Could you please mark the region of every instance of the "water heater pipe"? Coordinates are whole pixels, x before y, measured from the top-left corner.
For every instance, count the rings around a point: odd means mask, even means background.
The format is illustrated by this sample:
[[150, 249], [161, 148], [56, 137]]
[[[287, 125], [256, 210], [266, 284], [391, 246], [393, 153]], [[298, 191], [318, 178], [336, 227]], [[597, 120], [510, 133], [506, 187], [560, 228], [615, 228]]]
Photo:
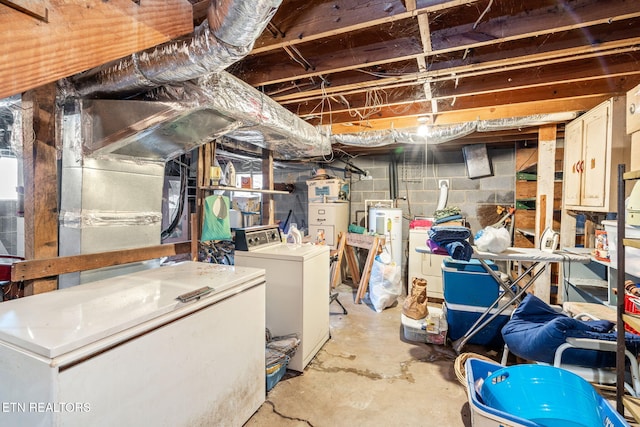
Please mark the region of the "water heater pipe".
[[443, 180], [440, 183], [440, 193], [438, 202], [436, 210], [441, 210], [445, 208], [447, 203], [448, 195], [448, 185], [447, 181]]

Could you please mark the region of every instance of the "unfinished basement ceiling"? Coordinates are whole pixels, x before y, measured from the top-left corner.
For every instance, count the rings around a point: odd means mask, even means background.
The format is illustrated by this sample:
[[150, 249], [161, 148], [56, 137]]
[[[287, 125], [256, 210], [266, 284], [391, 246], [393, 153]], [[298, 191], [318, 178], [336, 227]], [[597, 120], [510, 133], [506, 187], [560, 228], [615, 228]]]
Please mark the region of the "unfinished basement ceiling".
[[[530, 0], [404, 0], [355, 0], [314, 1], [284, 0], [249, 56], [227, 69], [312, 124], [330, 126], [333, 134], [353, 133], [417, 127], [418, 119], [440, 125], [564, 112], [583, 112], [612, 96], [621, 95], [640, 82], [640, 2], [631, 0]], [[458, 145], [478, 142], [497, 143], [537, 140], [537, 127], [518, 127], [494, 132], [475, 132], [452, 143]], [[341, 147], [351, 152], [364, 152], [362, 147]], [[559, 127], [559, 137], [564, 132], [562, 122]]]
[[[426, 122], [440, 127], [475, 122], [499, 124], [502, 119], [520, 125], [482, 132], [475, 131], [443, 144], [450, 148], [469, 143], [510, 144], [516, 141], [537, 141], [538, 124], [544, 121], [545, 115], [559, 113], [583, 113], [611, 96], [622, 95], [640, 82], [640, 1], [634, 0], [284, 0], [247, 57], [226, 68], [232, 74], [259, 90], [310, 124], [329, 127], [332, 135], [349, 135], [350, 139], [391, 129], [402, 134]], [[205, 20], [211, 0], [145, 0], [141, 2], [89, 0], [82, 6], [62, 0], [48, 0], [46, 18], [38, 18], [1, 3], [0, 21], [7, 30], [0, 34], [4, 50], [0, 64], [0, 98], [11, 96], [171, 40], [190, 37], [189, 32]], [[337, 143], [333, 146], [352, 153], [389, 152], [388, 146], [350, 146]], [[562, 138], [564, 121], [558, 121], [558, 137]], [[531, 117], [534, 127], [519, 118]]]

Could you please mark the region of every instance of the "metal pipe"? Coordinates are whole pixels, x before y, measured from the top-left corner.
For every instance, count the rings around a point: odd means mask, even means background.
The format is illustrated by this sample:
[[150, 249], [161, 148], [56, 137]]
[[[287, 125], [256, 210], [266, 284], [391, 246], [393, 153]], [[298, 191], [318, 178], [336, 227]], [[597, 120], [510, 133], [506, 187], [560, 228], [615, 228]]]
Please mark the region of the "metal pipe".
[[625, 292], [624, 281], [625, 283], [625, 264], [626, 260], [625, 255], [624, 239], [625, 235], [625, 183], [624, 178], [625, 168], [625, 164], [618, 164], [618, 184], [617, 188], [618, 192], [617, 209], [617, 275], [616, 316], [617, 324], [616, 347], [616, 409], [620, 414], [624, 414], [624, 407], [623, 402], [625, 378], [625, 353], [626, 347], [624, 321], [623, 315], [625, 312], [624, 302]]

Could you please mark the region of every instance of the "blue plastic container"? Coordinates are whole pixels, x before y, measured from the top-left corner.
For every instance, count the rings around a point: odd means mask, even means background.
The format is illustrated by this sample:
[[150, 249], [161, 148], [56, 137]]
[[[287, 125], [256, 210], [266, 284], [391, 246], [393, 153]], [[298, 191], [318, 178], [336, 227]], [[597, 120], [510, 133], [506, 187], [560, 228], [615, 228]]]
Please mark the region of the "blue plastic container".
[[[554, 427], [628, 427], [629, 425], [619, 413], [607, 401], [597, 394], [590, 384], [571, 372], [555, 367], [536, 365], [518, 365], [506, 368], [497, 363], [469, 357], [465, 364], [465, 371], [468, 397], [471, 410], [471, 426]], [[507, 387], [498, 390], [484, 391], [485, 385], [493, 382], [493, 378], [504, 378], [505, 370], [509, 370]], [[487, 389], [494, 386], [486, 385]], [[514, 374], [512, 370], [519, 371]]]
[[485, 404], [500, 411], [514, 415], [548, 427], [589, 427], [603, 425], [602, 410], [603, 400], [589, 383], [577, 375], [566, 370], [550, 366], [530, 364], [531, 365], [517, 365], [499, 369], [485, 379], [481, 388], [481, 397]]
[[[448, 303], [483, 307], [488, 307], [497, 299], [500, 291], [500, 286], [496, 281], [475, 258], [467, 262], [454, 260], [450, 258], [445, 258], [442, 264], [444, 300]], [[492, 270], [498, 271], [498, 267], [490, 261], [486, 261]]]
[[286, 372], [290, 359], [290, 357], [284, 353], [270, 348], [266, 348], [266, 391], [270, 391], [282, 378]]
[[[462, 305], [445, 302], [445, 307], [449, 338], [454, 341], [462, 337], [479, 318], [486, 311], [487, 307], [481, 307], [469, 305]], [[502, 328], [510, 318], [513, 308], [509, 307], [484, 328], [471, 337], [467, 342], [471, 344], [487, 345], [491, 344], [502, 345], [503, 341], [501, 333]], [[484, 319], [488, 319], [491, 315], [497, 312], [497, 309], [493, 309]]]

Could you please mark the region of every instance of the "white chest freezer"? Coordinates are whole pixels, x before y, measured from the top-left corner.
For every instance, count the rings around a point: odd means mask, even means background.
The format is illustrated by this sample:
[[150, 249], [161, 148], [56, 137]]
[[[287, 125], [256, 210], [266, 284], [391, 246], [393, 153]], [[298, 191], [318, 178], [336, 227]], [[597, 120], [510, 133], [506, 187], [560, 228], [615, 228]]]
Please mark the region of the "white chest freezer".
[[[10, 301], [0, 304], [0, 378], [1, 424], [15, 426], [133, 426], [140, 425], [169, 426], [214, 425], [241, 426], [258, 408], [265, 399], [265, 281], [264, 270], [191, 262], [185, 262]], [[212, 287], [212, 291], [199, 299], [181, 303], [176, 297], [202, 287]]]

